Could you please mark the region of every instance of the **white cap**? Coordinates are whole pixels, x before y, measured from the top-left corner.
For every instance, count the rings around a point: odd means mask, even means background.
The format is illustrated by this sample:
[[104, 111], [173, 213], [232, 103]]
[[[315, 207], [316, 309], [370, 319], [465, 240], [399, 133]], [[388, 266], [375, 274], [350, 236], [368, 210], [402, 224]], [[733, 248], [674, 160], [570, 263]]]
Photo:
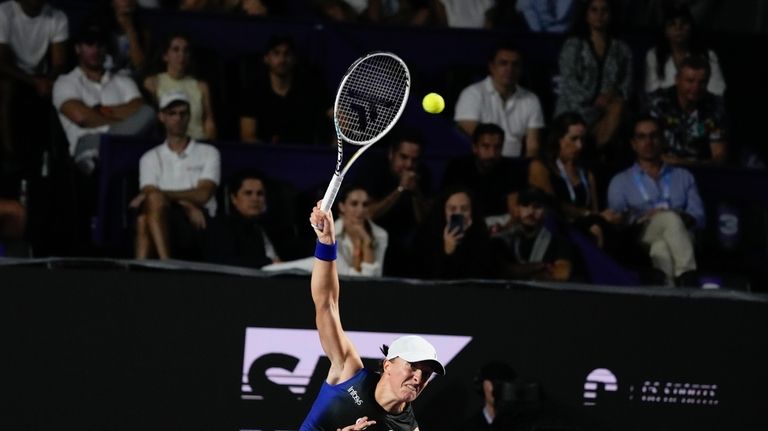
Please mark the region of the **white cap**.
[[159, 109], [163, 110], [170, 106], [172, 103], [179, 102], [183, 102], [189, 104], [189, 99], [186, 93], [179, 91], [174, 91], [168, 93], [162, 94], [159, 100]]
[[440, 375], [445, 375], [445, 370], [443, 365], [437, 358], [436, 349], [426, 340], [420, 336], [411, 335], [401, 337], [392, 342], [389, 346], [386, 359], [391, 360], [397, 357], [412, 363], [423, 361], [428, 361], [432, 363], [434, 367], [434, 372]]

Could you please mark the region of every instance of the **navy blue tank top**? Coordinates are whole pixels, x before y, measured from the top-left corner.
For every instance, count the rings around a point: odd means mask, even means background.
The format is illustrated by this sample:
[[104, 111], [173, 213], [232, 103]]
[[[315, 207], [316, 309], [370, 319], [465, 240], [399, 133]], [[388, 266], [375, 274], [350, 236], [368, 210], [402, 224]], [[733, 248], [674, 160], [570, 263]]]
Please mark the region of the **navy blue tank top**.
[[301, 426], [299, 431], [335, 431], [339, 428], [355, 424], [356, 420], [365, 416], [370, 420], [374, 420], [378, 423], [366, 429], [373, 431], [412, 431], [418, 427], [411, 405], [407, 404], [403, 412], [396, 414], [388, 414], [375, 400], [375, 388], [380, 378], [379, 374], [363, 367], [350, 379], [336, 385], [330, 385], [325, 381], [308, 415]]

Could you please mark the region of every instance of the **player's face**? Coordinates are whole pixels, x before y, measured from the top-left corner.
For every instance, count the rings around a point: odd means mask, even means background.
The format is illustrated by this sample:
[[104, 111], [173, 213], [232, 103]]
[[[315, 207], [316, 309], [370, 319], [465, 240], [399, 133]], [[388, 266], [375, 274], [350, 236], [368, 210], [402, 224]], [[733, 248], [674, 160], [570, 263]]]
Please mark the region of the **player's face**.
[[494, 58], [489, 64], [489, 72], [492, 79], [496, 85], [506, 88], [517, 84], [520, 76], [522, 64], [522, 60], [518, 52], [502, 49], [497, 52]]
[[677, 73], [676, 82], [678, 96], [688, 103], [697, 103], [705, 92], [709, 77], [706, 69], [693, 69], [689, 67], [684, 67]]
[[361, 222], [368, 218], [368, 213], [369, 197], [366, 191], [361, 189], [357, 189], [348, 193], [345, 200], [339, 204], [340, 212], [346, 222]]
[[559, 143], [560, 145], [559, 158], [564, 161], [570, 161], [579, 157], [583, 147], [583, 143], [586, 132], [586, 127], [582, 124], [575, 124], [570, 126], [569, 127], [567, 133], [560, 139]]
[[601, 31], [605, 30], [610, 22], [610, 9], [606, 0], [592, 0], [589, 5], [586, 16], [587, 23], [591, 29]]
[[411, 402], [416, 399], [421, 392], [426, 386], [433, 372], [432, 365], [426, 361], [411, 363], [400, 358], [396, 358], [384, 362], [384, 372], [389, 384], [395, 395], [401, 402]]
[[649, 161], [657, 160], [661, 156], [662, 148], [662, 143], [661, 134], [658, 127], [654, 122], [648, 121], [644, 121], [637, 124], [631, 141], [632, 147], [637, 155], [638, 159]]
[[168, 136], [178, 137], [182, 137], [186, 136], [188, 126], [190, 118], [189, 104], [184, 103], [177, 103], [161, 111], [159, 115], [161, 123], [164, 125]]
[[266, 192], [262, 180], [251, 178], [243, 181], [241, 186], [237, 193], [231, 195], [233, 205], [240, 214], [246, 218], [253, 218], [262, 214], [266, 208]]
[[401, 143], [398, 148], [390, 152], [389, 158], [390, 160], [391, 170], [398, 176], [407, 171], [413, 171], [416, 169], [420, 155], [421, 150], [419, 145], [407, 141]]
[[177, 37], [172, 40], [168, 49], [163, 57], [164, 61], [167, 63], [168, 67], [177, 70], [185, 71], [189, 64], [190, 56], [190, 49], [188, 41], [185, 38]]
[[473, 144], [473, 151], [477, 159], [481, 162], [492, 162], [501, 158], [502, 148], [502, 141], [501, 136], [494, 134], [483, 134], [477, 139], [479, 140]]
[[450, 222], [451, 215], [456, 214], [461, 214], [463, 217], [465, 229], [471, 225], [472, 219], [472, 205], [470, 197], [465, 192], [459, 192], [451, 195], [447, 200], [445, 204], [445, 211], [446, 225]]
[[279, 76], [286, 76], [292, 73], [295, 62], [295, 56], [293, 51], [289, 45], [285, 44], [281, 44], [273, 48], [264, 56], [264, 60], [270, 72]]

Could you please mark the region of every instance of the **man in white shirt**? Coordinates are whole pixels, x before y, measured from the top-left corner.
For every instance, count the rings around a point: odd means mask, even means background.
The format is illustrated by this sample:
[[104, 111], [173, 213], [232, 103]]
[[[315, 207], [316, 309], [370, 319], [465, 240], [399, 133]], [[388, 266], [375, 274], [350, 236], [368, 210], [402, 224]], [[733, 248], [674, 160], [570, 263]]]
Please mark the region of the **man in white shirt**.
[[139, 161], [140, 193], [130, 202], [130, 207], [138, 210], [136, 245], [136, 259], [145, 259], [155, 254], [160, 259], [175, 257], [196, 258], [201, 254], [202, 232], [209, 218], [215, 215], [217, 207], [214, 194], [220, 181], [220, 156], [218, 150], [213, 146], [195, 141], [188, 136], [187, 131], [190, 118], [189, 100], [185, 93], [175, 92], [162, 95], [159, 105], [159, 118], [166, 131], [166, 141], [146, 152]]
[[506, 157], [535, 157], [538, 153], [541, 130], [544, 126], [544, 118], [539, 98], [533, 93], [518, 85], [522, 64], [522, 58], [518, 49], [509, 45], [503, 45], [496, 49], [488, 64], [489, 76], [483, 80], [469, 86], [463, 90], [456, 105], [454, 118], [461, 130], [471, 137], [478, 123], [489, 123], [496, 124], [504, 130], [505, 138], [501, 154]]
[[149, 131], [155, 123], [155, 114], [153, 109], [144, 104], [137, 86], [130, 78], [119, 75], [113, 75], [103, 68], [106, 47], [107, 33], [98, 23], [90, 22], [85, 24], [75, 40], [75, 48], [78, 64], [71, 72], [58, 78], [53, 86], [53, 104], [59, 113], [59, 117], [69, 142], [70, 154], [80, 169], [87, 174], [91, 174], [96, 165], [101, 134], [132, 135], [142, 135]]
[[53, 83], [57, 76], [64, 71], [66, 60], [66, 42], [69, 36], [67, 17], [63, 12], [40, 0], [17, 0], [0, 3], [0, 151], [18, 152], [29, 148], [21, 148], [22, 139], [15, 137], [16, 131], [23, 131], [25, 146], [29, 141], [38, 142], [48, 136], [29, 136], [27, 119], [34, 118], [35, 127], [40, 128], [40, 120], [48, 119], [47, 115]]

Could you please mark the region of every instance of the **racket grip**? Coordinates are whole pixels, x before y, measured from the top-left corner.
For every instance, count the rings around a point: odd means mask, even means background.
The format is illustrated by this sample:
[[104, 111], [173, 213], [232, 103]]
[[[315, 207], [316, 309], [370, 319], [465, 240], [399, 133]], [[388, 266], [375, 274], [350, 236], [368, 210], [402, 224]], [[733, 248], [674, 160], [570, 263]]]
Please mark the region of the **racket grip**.
[[334, 202], [340, 188], [344, 176], [335, 173], [331, 180], [324, 196], [321, 204], [321, 208], [324, 212], [328, 212], [332, 206]]

